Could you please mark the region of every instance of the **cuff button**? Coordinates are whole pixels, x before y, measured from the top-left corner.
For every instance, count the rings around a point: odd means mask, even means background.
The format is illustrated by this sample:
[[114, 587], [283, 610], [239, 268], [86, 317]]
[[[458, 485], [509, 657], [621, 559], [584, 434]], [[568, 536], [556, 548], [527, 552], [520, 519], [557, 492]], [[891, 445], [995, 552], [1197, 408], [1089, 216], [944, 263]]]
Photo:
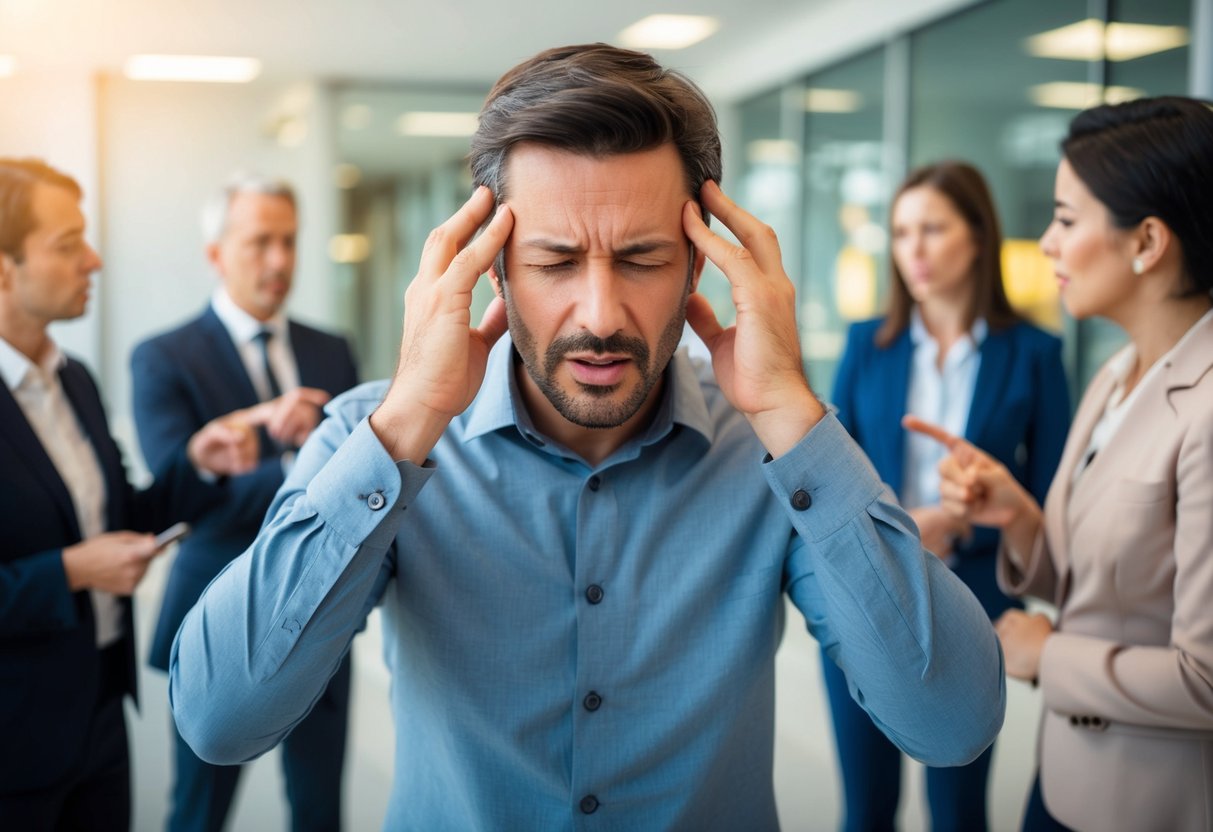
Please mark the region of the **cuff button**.
[[383, 494], [379, 492], [374, 492], [368, 496], [366, 502], [368, 507], [373, 511], [377, 511], [383, 508], [386, 504], [386, 500]]
[[812, 503], [811, 495], [806, 491], [802, 489], [798, 489], [791, 495], [791, 504], [794, 509], [798, 511], [803, 511], [809, 508]]

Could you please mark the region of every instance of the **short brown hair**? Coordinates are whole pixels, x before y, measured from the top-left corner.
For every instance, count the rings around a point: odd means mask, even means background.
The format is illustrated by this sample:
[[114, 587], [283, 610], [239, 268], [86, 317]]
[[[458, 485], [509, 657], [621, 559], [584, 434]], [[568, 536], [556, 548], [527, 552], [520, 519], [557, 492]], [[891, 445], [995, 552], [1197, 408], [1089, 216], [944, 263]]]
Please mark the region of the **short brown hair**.
[[82, 189], [74, 179], [39, 159], [31, 158], [20, 159], [0, 157], [0, 253], [8, 254], [19, 264], [23, 259], [24, 241], [35, 228], [35, 221], [32, 204], [34, 185], [39, 183], [70, 190], [78, 200], [82, 194]]
[[[987, 183], [982, 175], [974, 166], [962, 161], [946, 160], [917, 168], [909, 174], [899, 187], [890, 205], [890, 214], [901, 196], [909, 190], [920, 187], [928, 187], [945, 197], [963, 218], [978, 250], [973, 265], [974, 290], [965, 321], [966, 330], [979, 318], [984, 318], [991, 330], [998, 331], [1019, 322], [1021, 318], [1013, 309], [1005, 293], [1001, 262], [1002, 237], [999, 220]], [[908, 326], [914, 301], [897, 266], [895, 258], [890, 256], [890, 286], [888, 314], [874, 337], [878, 347], [888, 347]]]
[[513, 145], [529, 142], [596, 157], [648, 150], [669, 142], [675, 146], [682, 160], [688, 191], [696, 200], [704, 180], [719, 180], [722, 172], [721, 145], [714, 110], [701, 90], [681, 73], [661, 67], [650, 55], [598, 43], [554, 48], [543, 52], [509, 70], [493, 87], [481, 112], [469, 158], [475, 184], [488, 186], [498, 201], [505, 200], [505, 161]]

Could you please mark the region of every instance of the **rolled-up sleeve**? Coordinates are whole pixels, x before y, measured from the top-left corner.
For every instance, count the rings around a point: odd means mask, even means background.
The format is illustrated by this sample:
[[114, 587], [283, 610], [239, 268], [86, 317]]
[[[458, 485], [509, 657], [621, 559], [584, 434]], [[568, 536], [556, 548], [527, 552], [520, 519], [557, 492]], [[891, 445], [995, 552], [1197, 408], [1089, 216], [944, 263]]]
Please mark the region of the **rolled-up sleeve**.
[[923, 550], [912, 523], [835, 417], [828, 414], [792, 451], [764, 466], [770, 486], [785, 505], [797, 533], [787, 560], [788, 593], [829, 655], [846, 674], [853, 698], [895, 744], [909, 755], [931, 766], [967, 764], [991, 744], [1001, 727], [1005, 710], [1005, 677], [1000, 646], [987, 616], [971, 591], [934, 556]]

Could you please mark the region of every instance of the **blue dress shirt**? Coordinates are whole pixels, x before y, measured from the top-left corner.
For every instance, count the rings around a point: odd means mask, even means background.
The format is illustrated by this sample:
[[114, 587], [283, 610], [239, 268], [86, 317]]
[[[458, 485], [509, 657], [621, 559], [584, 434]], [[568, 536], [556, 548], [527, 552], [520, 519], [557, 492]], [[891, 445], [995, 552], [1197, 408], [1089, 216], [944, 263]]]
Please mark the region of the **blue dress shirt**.
[[783, 629], [783, 593], [788, 593], [812, 632], [848, 675], [853, 695], [898, 746], [932, 766], [967, 763], [991, 743], [1002, 723], [1006, 692], [999, 646], [980, 604], [936, 558], [922, 550], [908, 519], [834, 416], [827, 416], [792, 451], [770, 462], [745, 419], [728, 404], [707, 367], [678, 352], [667, 371], [662, 402], [650, 426], [595, 468], [537, 431], [520, 403], [508, 336], [494, 348], [480, 395], [449, 427], [424, 466], [392, 460], [366, 422], [386, 391], [386, 381], [364, 385], [330, 403], [329, 417], [306, 443], [254, 546], [217, 577], [183, 624], [173, 648], [169, 693], [180, 733], [203, 758], [216, 763], [244, 762], [272, 748], [309, 711], [373, 605], [381, 602], [398, 746], [387, 829], [775, 829], [778, 824], [772, 786], [775, 654]]

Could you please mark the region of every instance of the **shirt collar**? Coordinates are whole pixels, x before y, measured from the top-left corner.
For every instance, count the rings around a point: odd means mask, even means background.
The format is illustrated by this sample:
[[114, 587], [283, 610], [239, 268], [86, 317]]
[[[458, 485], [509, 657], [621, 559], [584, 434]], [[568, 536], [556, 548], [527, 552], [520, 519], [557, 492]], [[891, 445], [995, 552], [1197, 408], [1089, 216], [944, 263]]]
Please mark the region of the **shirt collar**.
[[[531, 441], [544, 440], [523, 404], [514, 371], [514, 349], [508, 332], [498, 342], [490, 353], [481, 390], [469, 408], [465, 441], [512, 426]], [[712, 372], [690, 357], [684, 348], [674, 353], [666, 372], [666, 383], [657, 413], [651, 425], [641, 436], [642, 444], [648, 444], [661, 438], [676, 424], [692, 429], [710, 443], [713, 435], [709, 411], [698, 376], [702, 372]]]
[[253, 340], [263, 330], [270, 330], [276, 338], [285, 339], [288, 333], [286, 315], [281, 310], [266, 321], [260, 321], [239, 307], [227, 292], [221, 284], [212, 295], [212, 307], [235, 343], [242, 345]]
[[14, 390], [20, 388], [31, 371], [49, 382], [55, 378], [58, 372], [66, 363], [66, 357], [54, 341], [49, 339], [49, 347], [41, 362], [36, 364], [4, 339], [0, 337], [0, 375], [9, 389]]
[[[909, 325], [909, 335], [914, 346], [930, 341], [931, 337], [924, 324], [919, 308], [915, 305], [911, 310]], [[973, 323], [968, 334], [968, 338], [975, 349], [979, 348], [987, 337], [989, 329], [987, 323], [984, 318], [978, 316]]]

